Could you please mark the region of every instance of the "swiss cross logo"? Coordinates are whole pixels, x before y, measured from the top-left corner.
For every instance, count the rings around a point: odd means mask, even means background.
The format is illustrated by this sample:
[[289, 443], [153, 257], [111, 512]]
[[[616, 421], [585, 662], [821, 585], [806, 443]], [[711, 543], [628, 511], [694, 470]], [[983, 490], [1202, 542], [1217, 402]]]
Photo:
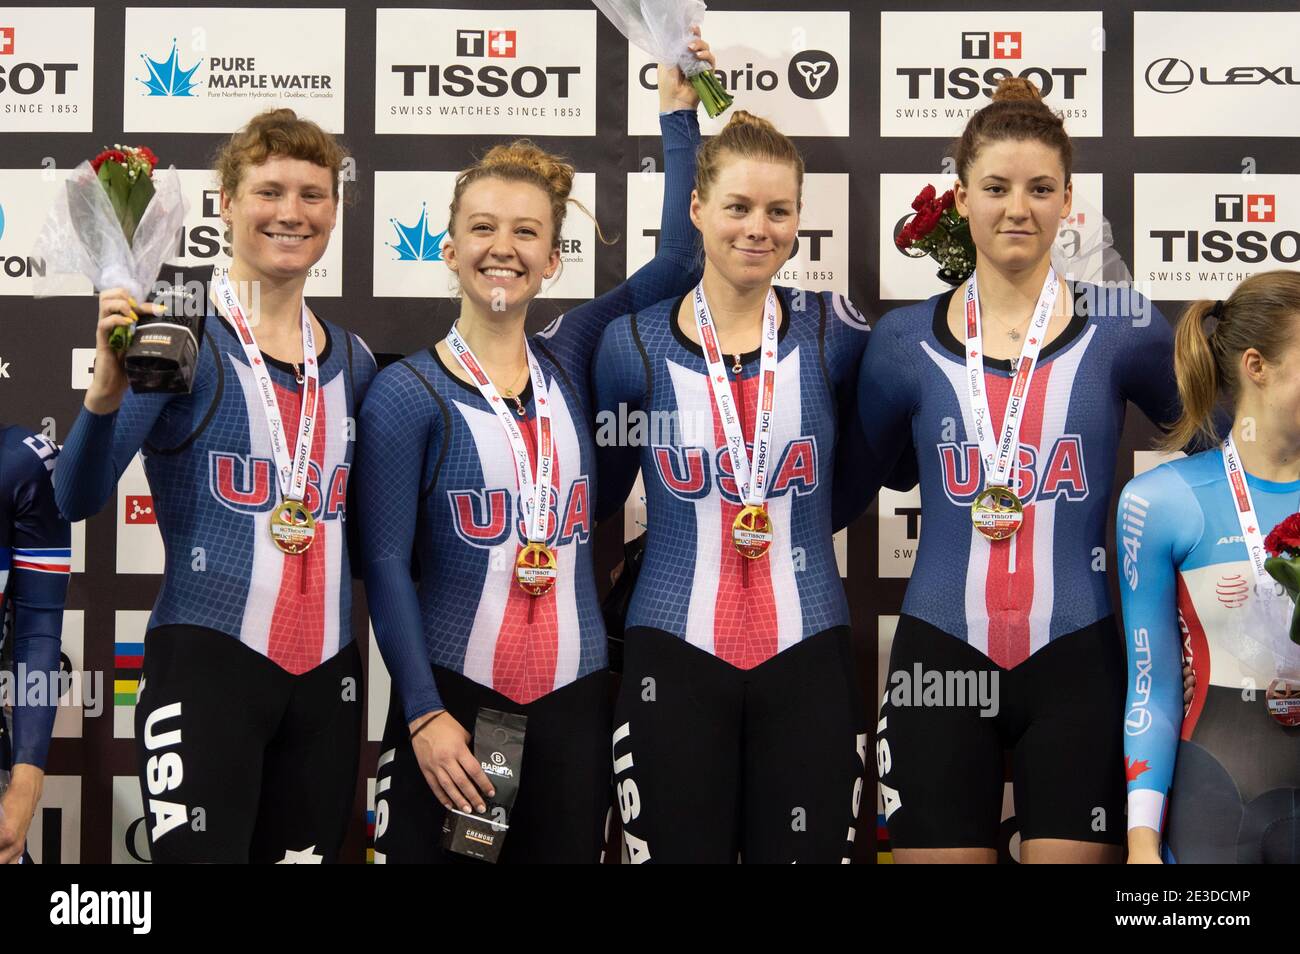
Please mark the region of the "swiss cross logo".
[[993, 32], [993, 59], [1020, 59], [1022, 54], [1021, 32]]
[[516, 30], [505, 30], [499, 31], [491, 30], [487, 32], [487, 39], [488, 57], [501, 58], [514, 58], [516, 54]]
[[0, 55], [12, 55], [15, 51], [15, 27], [0, 27]]
[[1271, 223], [1275, 221], [1275, 194], [1247, 194], [1246, 199], [1246, 218], [1247, 222]]
[[965, 31], [961, 34], [963, 59], [1020, 59], [1023, 52], [1021, 31], [997, 31], [991, 32]]
[[127, 495], [125, 499], [126, 521], [127, 525], [156, 524], [157, 522], [153, 504], [153, 497], [149, 495]]

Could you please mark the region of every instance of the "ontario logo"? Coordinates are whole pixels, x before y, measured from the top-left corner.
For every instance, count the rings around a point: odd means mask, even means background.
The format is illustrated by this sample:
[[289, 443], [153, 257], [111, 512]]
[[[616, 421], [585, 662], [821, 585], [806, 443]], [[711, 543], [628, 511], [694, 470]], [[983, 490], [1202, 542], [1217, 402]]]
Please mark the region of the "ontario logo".
[[147, 77], [136, 77], [146, 88], [146, 95], [152, 97], [194, 97], [193, 90], [200, 85], [192, 78], [202, 64], [201, 58], [188, 68], [182, 67], [179, 59], [177, 42], [174, 37], [170, 56], [162, 61], [155, 61], [143, 52], [140, 56], [145, 65], [147, 73]]
[[396, 261], [405, 262], [427, 262], [442, 261], [442, 244], [447, 232], [433, 233], [429, 230], [428, 223], [427, 202], [422, 207], [418, 220], [410, 226], [401, 224], [396, 218], [390, 218], [390, 222], [397, 233], [397, 243], [388, 242], [384, 244], [397, 253]]

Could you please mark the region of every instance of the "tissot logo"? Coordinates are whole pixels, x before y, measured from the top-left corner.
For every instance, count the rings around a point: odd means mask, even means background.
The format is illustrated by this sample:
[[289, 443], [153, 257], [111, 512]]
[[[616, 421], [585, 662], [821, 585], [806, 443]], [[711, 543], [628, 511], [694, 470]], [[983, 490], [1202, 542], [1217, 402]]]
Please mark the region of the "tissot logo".
[[1215, 222], [1239, 222], [1243, 221], [1250, 222], [1275, 222], [1275, 194], [1216, 194], [1215, 199]]
[[458, 57], [469, 58], [483, 57], [512, 58], [516, 56], [516, 30], [456, 30], [456, 48]]
[[839, 86], [839, 67], [834, 57], [826, 51], [816, 50], [797, 53], [791, 59], [788, 71], [788, 81], [792, 92], [805, 99], [823, 99], [833, 94]]
[[595, 45], [595, 11], [496, 11], [383, 9], [376, 11], [376, 131], [380, 133], [532, 133], [594, 135]]
[[962, 32], [962, 59], [1007, 59], [1020, 59], [1022, 54], [1022, 33], [1018, 30], [1004, 32]]
[[201, 85], [192, 79], [202, 63], [201, 58], [188, 67], [181, 64], [176, 40], [173, 39], [170, 55], [165, 60], [155, 61], [143, 52], [139, 57], [143, 61], [145, 72], [143, 76], [137, 75], [136, 79], [145, 87], [147, 96], [177, 97], [192, 97], [194, 89]]
[[0, 27], [0, 55], [11, 55], [15, 53], [15, 29], [10, 25], [5, 27]]
[[1159, 173], [1134, 176], [1134, 220], [1141, 226], [1135, 237], [1135, 277], [1151, 285], [1151, 297], [1172, 300], [1226, 297], [1235, 285], [1256, 272], [1300, 264], [1300, 231], [1294, 221], [1294, 210], [1300, 206], [1300, 177], [1288, 175], [1256, 175], [1250, 183], [1258, 191], [1241, 193], [1242, 177], [1233, 174], [1207, 175]]
[[[968, 118], [990, 99], [999, 82], [1008, 77], [1019, 76], [1034, 82], [1052, 109], [1061, 113], [1072, 136], [1101, 135], [1102, 52], [1095, 39], [1103, 31], [1100, 11], [1026, 12], [975, 12], [959, 17], [949, 12], [888, 12], [881, 13], [880, 79], [881, 85], [881, 132], [883, 136], [958, 135]], [[970, 29], [978, 23], [996, 23], [1001, 29]]]

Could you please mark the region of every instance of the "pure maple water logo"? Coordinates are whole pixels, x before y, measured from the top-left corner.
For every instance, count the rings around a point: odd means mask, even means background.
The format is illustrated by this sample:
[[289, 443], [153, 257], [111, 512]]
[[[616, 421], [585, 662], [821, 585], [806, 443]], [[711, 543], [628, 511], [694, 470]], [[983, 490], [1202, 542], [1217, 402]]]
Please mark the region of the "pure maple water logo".
[[435, 234], [429, 230], [428, 223], [427, 203], [424, 203], [417, 221], [411, 225], [403, 225], [395, 218], [389, 219], [397, 234], [397, 242], [384, 243], [397, 253], [396, 262], [425, 262], [442, 261], [442, 246], [447, 230]]
[[146, 95], [152, 97], [194, 97], [193, 90], [200, 85], [192, 78], [202, 64], [201, 58], [188, 68], [181, 66], [178, 53], [177, 41], [174, 37], [169, 58], [162, 61], [154, 60], [144, 53], [139, 54], [145, 65], [146, 75], [135, 78], [146, 87]]

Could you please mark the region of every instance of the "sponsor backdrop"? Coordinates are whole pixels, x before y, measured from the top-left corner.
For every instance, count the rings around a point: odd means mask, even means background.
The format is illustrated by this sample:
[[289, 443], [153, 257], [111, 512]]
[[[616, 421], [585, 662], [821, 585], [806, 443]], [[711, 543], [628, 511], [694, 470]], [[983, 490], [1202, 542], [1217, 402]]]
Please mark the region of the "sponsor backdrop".
[[[217, 143], [259, 109], [286, 104], [340, 135], [355, 156], [344, 169], [345, 210], [328, 252], [309, 278], [308, 292], [319, 312], [361, 333], [375, 351], [393, 356], [426, 347], [445, 332], [457, 309], [440, 251], [453, 173], [502, 138], [525, 135], [576, 159], [576, 195], [598, 215], [609, 245], [580, 213], [568, 217], [563, 272], [533, 308], [530, 323], [538, 330], [572, 303], [608, 289], [654, 254], [662, 189], [653, 66], [583, 1], [503, 2], [317, 6], [284, 0], [276, 6], [105, 4], [0, 7], [0, 416], [63, 441], [90, 377], [93, 303], [88, 284], [64, 298], [32, 300], [32, 277], [45, 267], [29, 253], [48, 205], [68, 169], [114, 141], [145, 142], [178, 170], [191, 207], [175, 260], [226, 267], [228, 255], [209, 167]], [[952, 4], [798, 0], [776, 5], [716, 0], [706, 22], [726, 89], [798, 140], [809, 170], [798, 246], [778, 281], [847, 293], [872, 322], [891, 307], [941, 291], [931, 261], [910, 259], [891, 244], [922, 184], [952, 181], [944, 149], [1002, 75], [1024, 75], [1040, 85], [1076, 140], [1076, 191], [1087, 204], [1060, 232], [1062, 249], [1089, 245], [1105, 218], [1140, 287], [1171, 320], [1190, 297], [1223, 297], [1242, 277], [1300, 260], [1299, 66], [1290, 39], [1300, 32], [1300, 15], [1277, 4], [1181, 2], [1175, 11], [1137, 12], [1113, 0], [1064, 5], [1001, 3], [991, 10], [941, 10]], [[110, 506], [74, 530], [74, 562], [63, 664], [99, 694], [59, 715], [42, 806], [31, 829], [32, 854], [41, 861], [138, 862], [148, 858], [132, 750], [132, 719], [148, 615], [159, 585], [162, 551], [148, 485], [138, 461], [125, 472]], [[854, 615], [864, 686], [883, 688], [890, 640], [916, 550], [921, 519], [917, 494], [889, 493], [837, 543]], [[347, 856], [364, 862], [374, 822], [374, 768], [389, 688], [378, 654], [368, 647], [370, 708]], [[624, 513], [597, 533], [603, 586], [625, 536], [645, 520], [639, 487]], [[1156, 459], [1145, 452], [1152, 429], [1136, 414], [1131, 415], [1116, 486]], [[857, 841], [861, 860], [890, 858], [884, 829]], [[1007, 802], [1005, 857], [1016, 854], [1014, 807]], [[353, 630], [368, 640], [364, 601], [357, 600]]]

